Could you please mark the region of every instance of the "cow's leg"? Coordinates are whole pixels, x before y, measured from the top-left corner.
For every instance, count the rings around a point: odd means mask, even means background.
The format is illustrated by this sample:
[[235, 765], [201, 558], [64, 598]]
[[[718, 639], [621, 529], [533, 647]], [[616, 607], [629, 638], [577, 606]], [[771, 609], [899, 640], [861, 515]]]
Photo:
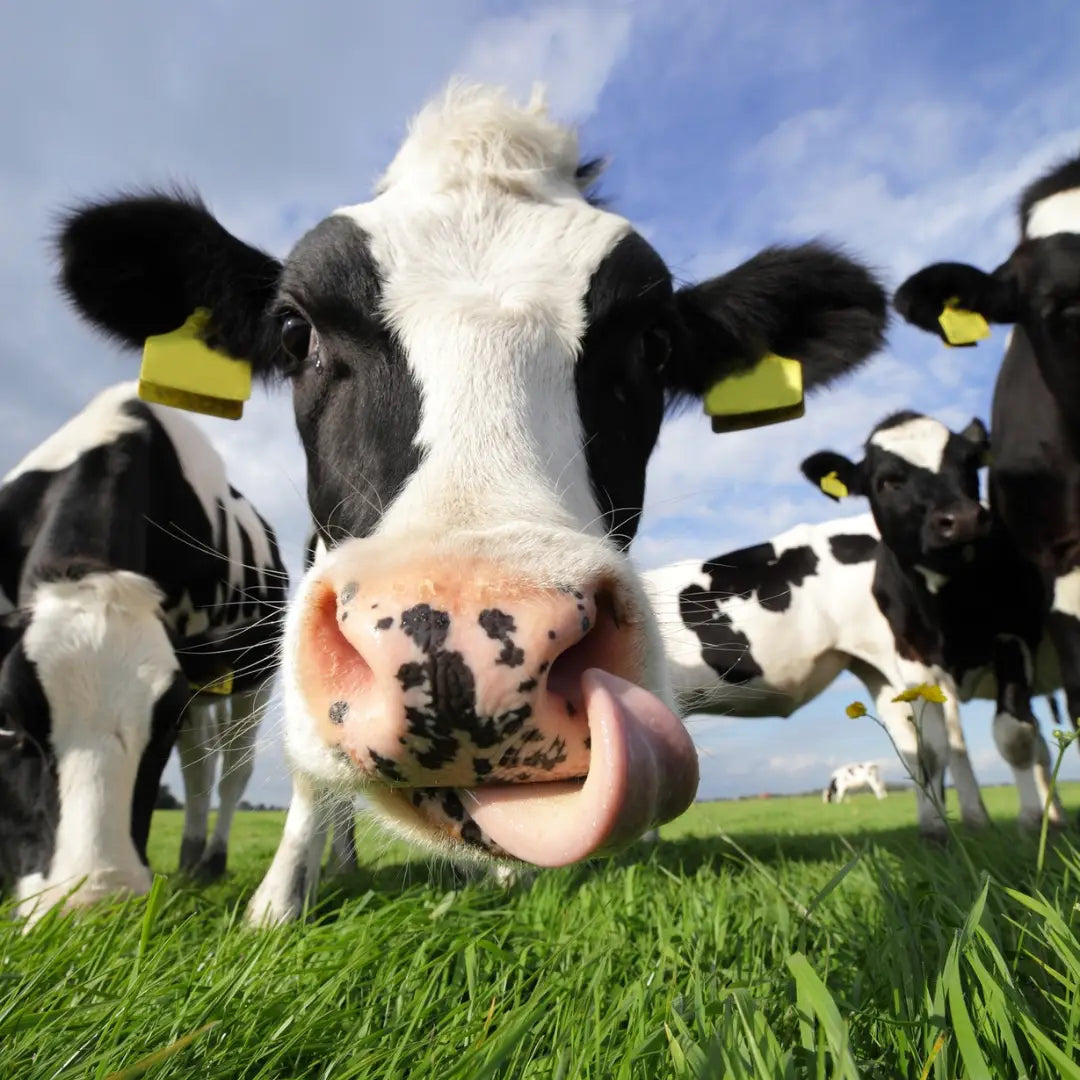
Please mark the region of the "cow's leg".
[[[936, 703], [921, 701], [916, 704], [893, 701], [903, 687], [882, 683], [875, 691], [876, 711], [915, 786], [918, 831], [925, 837], [942, 841], [947, 834], [944, 818], [944, 777], [948, 756], [948, 740], [942, 706]], [[919, 675], [925, 676], [925, 669], [920, 669]]]
[[887, 792], [876, 766], [872, 766], [868, 773], [868, 782], [878, 800], [883, 800], [886, 796]]
[[214, 831], [196, 870], [199, 877], [209, 881], [220, 877], [225, 873], [229, 837], [236, 810], [253, 772], [256, 736], [261, 715], [266, 703], [266, 693], [258, 690], [237, 693], [218, 703], [218, 740], [221, 756], [221, 771], [218, 787], [219, 805]]
[[177, 745], [185, 793], [184, 806], [184, 825], [179, 866], [182, 871], [195, 871], [205, 851], [217, 745], [217, 735], [215, 719], [215, 703], [196, 696], [188, 706], [181, 725]]
[[327, 873], [331, 876], [340, 876], [356, 872], [359, 868], [358, 855], [355, 840], [355, 805], [352, 796], [334, 796], [328, 798], [328, 813], [331, 823], [331, 848], [327, 866]]
[[986, 827], [989, 819], [970, 760], [960, 719], [960, 713], [955, 686], [943, 687], [946, 695], [943, 710], [948, 742], [948, 767], [959, 803], [961, 821], [965, 826], [976, 829]]
[[292, 921], [300, 915], [306, 902], [314, 898], [317, 890], [321, 858], [330, 822], [326, 795], [316, 791], [305, 778], [294, 776], [292, 795], [281, 840], [270, 867], [251, 900], [247, 910], [249, 924], [268, 926]]
[[[1019, 822], [1022, 828], [1039, 828], [1050, 791], [1049, 751], [1031, 707], [1030, 688], [1032, 675], [1031, 654], [1026, 644], [1016, 636], [1001, 635], [994, 642], [994, 665], [998, 688], [997, 709], [993, 724], [994, 739], [1000, 753], [1012, 769], [1020, 798]], [[1062, 807], [1055, 794], [1049, 805], [1049, 822], [1056, 826], [1064, 826], [1065, 819]]]

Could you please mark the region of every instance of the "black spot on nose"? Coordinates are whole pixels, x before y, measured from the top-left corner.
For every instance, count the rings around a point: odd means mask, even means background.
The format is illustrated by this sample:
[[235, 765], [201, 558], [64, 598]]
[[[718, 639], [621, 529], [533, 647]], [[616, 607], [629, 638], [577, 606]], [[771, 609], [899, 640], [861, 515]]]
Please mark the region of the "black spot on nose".
[[426, 604], [419, 604], [405, 611], [401, 618], [401, 627], [425, 653], [431, 653], [443, 648], [449, 631], [451, 621], [447, 612], [432, 608]]
[[387, 630], [393, 625], [393, 617], [388, 616], [378, 620], [375, 625], [378, 630]]
[[349, 702], [340, 700], [334, 702], [329, 709], [329, 718], [331, 722], [336, 725], [341, 725], [345, 717], [349, 710]]
[[523, 693], [531, 692], [538, 685], [536, 678], [531, 678], [521, 682], [518, 686], [518, 692]]
[[504, 637], [508, 634], [516, 631], [516, 626], [513, 617], [497, 609], [486, 609], [480, 613], [478, 621], [490, 638], [498, 640]]

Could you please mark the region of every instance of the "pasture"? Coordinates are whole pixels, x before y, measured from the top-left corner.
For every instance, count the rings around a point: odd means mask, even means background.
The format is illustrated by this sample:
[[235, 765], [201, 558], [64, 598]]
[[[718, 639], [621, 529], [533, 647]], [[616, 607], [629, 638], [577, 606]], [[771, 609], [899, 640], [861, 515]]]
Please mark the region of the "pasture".
[[[7, 920], [0, 927], [0, 1077], [24, 1080], [67, 1077], [452, 1078], [871, 1077], [1080, 1077], [1080, 856], [1073, 839], [1050, 842], [1040, 870], [1038, 838], [1017, 838], [1015, 788], [984, 791], [995, 826], [978, 838], [957, 833], [949, 852], [923, 847], [914, 835], [914, 799], [904, 792], [879, 802], [866, 792], [837, 807], [815, 796], [701, 804], [664, 829], [659, 847], [640, 846], [617, 859], [545, 874], [507, 891], [424, 859], [360, 827], [361, 873], [324, 891], [309, 921], [260, 935], [242, 927], [243, 906], [275, 850], [282, 814], [249, 812], [237, 816], [229, 877], [214, 887], [195, 889], [169, 873], [150, 895], [61, 920], [50, 916], [28, 936]], [[158, 869], [175, 866], [181, 827], [179, 812], [157, 812], [151, 837], [150, 858]], [[1061, 790], [1072, 819], [1080, 808], [1080, 783]]]

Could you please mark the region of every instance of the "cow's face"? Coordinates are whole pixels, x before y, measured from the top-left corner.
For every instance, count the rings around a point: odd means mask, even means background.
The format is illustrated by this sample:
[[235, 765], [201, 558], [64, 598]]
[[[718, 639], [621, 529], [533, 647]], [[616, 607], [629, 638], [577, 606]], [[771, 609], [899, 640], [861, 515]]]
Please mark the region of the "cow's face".
[[1076, 424], [1080, 424], [1080, 156], [1057, 167], [1029, 186], [1022, 194], [1019, 205], [1021, 240], [1008, 259], [991, 273], [961, 263], [940, 263], [924, 268], [906, 280], [895, 295], [895, 307], [905, 319], [923, 329], [946, 337], [938, 320], [946, 300], [957, 299], [960, 306], [980, 313], [989, 321], [1017, 327], [1010, 348], [1031, 350], [1046, 382], [1063, 412]]
[[[74, 907], [117, 891], [144, 892], [150, 885], [144, 847], [149, 807], [140, 822], [134, 802], [144, 749], [155, 734], [166, 733], [170, 747], [187, 693], [159, 612], [160, 592], [144, 578], [125, 572], [86, 572], [69, 566], [61, 577], [45, 577], [31, 590], [25, 609], [3, 618], [0, 641], [6, 649], [0, 668], [0, 880], [14, 892], [22, 913], [36, 919], [61, 900]], [[161, 769], [143, 785], [156, 791]]]
[[921, 567], [935, 575], [949, 575], [973, 557], [973, 545], [988, 533], [990, 517], [979, 499], [979, 471], [984, 462], [989, 442], [984, 424], [976, 418], [959, 435], [932, 417], [904, 410], [877, 424], [865, 445], [865, 457], [858, 463], [832, 451], [821, 451], [802, 462], [802, 473], [834, 499], [837, 490], [823, 479], [832, 474], [853, 494], [867, 496], [883, 541], [906, 568]]
[[594, 172], [578, 163], [576, 137], [535, 106], [516, 108], [489, 89], [458, 88], [420, 114], [371, 201], [334, 212], [301, 239], [282, 265], [228, 235], [199, 204], [152, 196], [92, 206], [69, 219], [61, 240], [64, 286], [87, 317], [131, 343], [180, 324], [197, 305], [213, 310], [212, 343], [251, 361], [258, 374], [288, 376], [307, 459], [309, 504], [327, 548], [306, 574], [289, 616], [284, 659], [289, 750], [294, 768], [320, 782], [363, 791], [411, 835], [480, 856], [509, 854], [545, 865], [567, 862], [633, 837], [686, 808], [697, 786], [696, 756], [671, 709], [656, 624], [625, 556], [644, 498], [645, 469], [669, 401], [698, 396], [720, 377], [749, 369], [769, 350], [801, 359], [810, 388], [854, 366], [879, 346], [885, 319], [880, 289], [865, 269], [819, 246], [767, 250], [726, 276], [677, 290], [663, 261], [626, 220], [589, 202], [583, 193]]

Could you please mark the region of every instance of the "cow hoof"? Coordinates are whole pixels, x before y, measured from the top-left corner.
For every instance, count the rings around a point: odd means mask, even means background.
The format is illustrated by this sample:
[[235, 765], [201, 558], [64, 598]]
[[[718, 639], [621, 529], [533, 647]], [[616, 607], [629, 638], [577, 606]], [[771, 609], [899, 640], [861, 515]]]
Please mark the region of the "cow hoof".
[[227, 852], [223, 850], [211, 851], [200, 860], [194, 871], [195, 878], [202, 882], [210, 882], [218, 880], [224, 876], [226, 868]]
[[941, 825], [935, 826], [925, 826], [920, 828], [919, 833], [919, 838], [930, 847], [944, 848], [948, 846], [949, 836], [947, 829]]
[[265, 890], [260, 886], [248, 904], [245, 917], [248, 926], [257, 929], [267, 929], [293, 922], [299, 918], [303, 907], [302, 899], [292, 896], [274, 896], [269, 890]]
[[206, 843], [205, 838], [194, 838], [184, 837], [182, 841], [179, 862], [179, 871], [186, 873], [194, 873], [200, 862], [205, 851]]

